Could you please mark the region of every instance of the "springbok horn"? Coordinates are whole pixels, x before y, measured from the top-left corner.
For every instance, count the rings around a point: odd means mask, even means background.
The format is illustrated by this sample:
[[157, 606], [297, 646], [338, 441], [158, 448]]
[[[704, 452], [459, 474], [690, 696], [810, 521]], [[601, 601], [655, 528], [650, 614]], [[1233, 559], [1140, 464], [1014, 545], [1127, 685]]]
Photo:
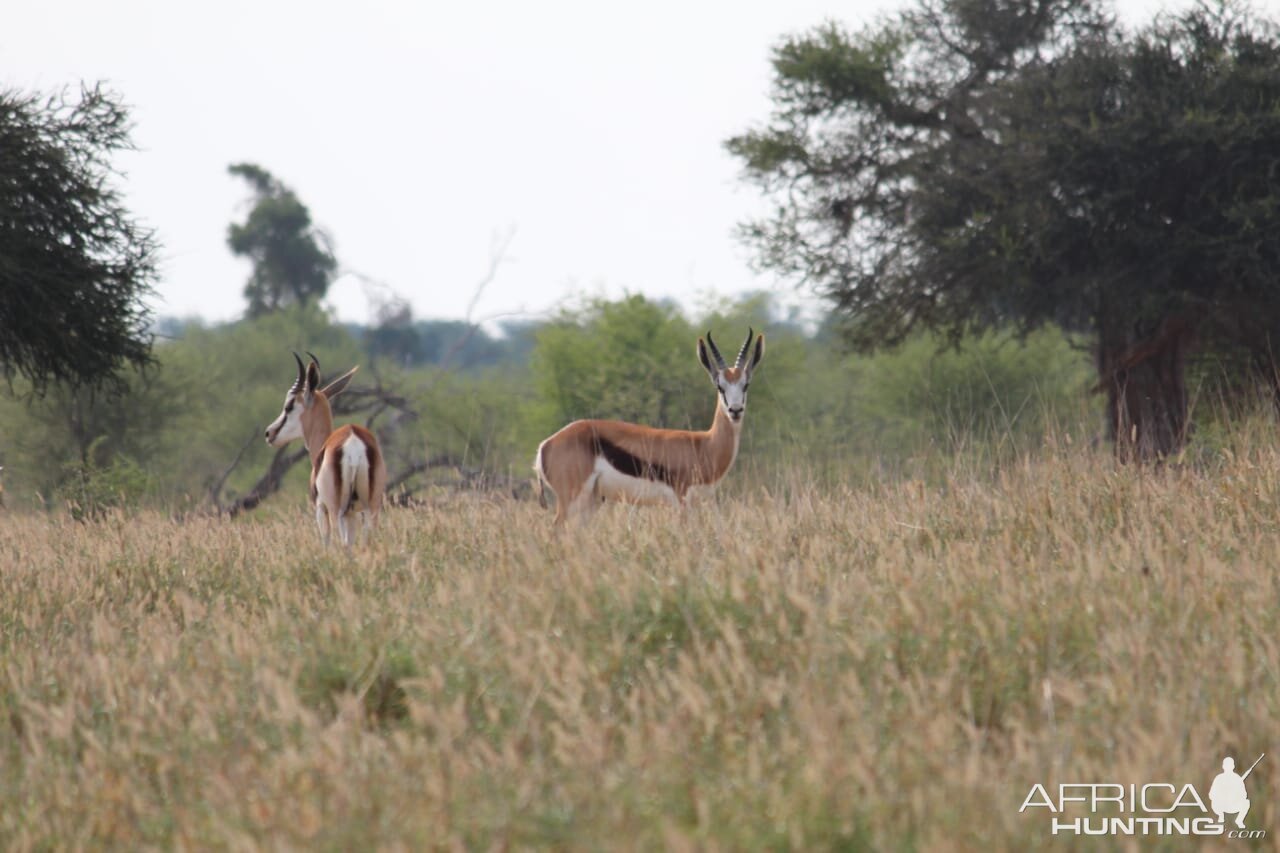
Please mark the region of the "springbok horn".
[[749, 327], [749, 331], [745, 341], [737, 356], [735, 363], [735, 368], [741, 367], [754, 336], [754, 329]]
[[315, 355], [306, 350], [306, 354], [310, 357], [311, 361], [315, 363], [318, 370], [320, 369], [320, 365]]
[[290, 391], [296, 391], [302, 388], [305, 383], [305, 368], [299, 355], [295, 352], [293, 352], [294, 357], [298, 365], [298, 376]]
[[727, 367], [723, 358], [712, 338], [710, 331], [707, 331], [706, 339], [712, 354], [720, 370], [724, 370]]

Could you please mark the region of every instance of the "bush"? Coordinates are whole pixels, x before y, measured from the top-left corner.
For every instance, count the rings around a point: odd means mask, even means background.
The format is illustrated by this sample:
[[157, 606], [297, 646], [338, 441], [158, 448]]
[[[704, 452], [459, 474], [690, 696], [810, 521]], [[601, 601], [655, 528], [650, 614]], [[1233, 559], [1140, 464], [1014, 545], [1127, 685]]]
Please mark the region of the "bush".
[[98, 520], [114, 509], [136, 508], [146, 495], [153, 490], [153, 478], [132, 459], [119, 454], [106, 465], [101, 466], [94, 462], [98, 447], [106, 441], [104, 437], [95, 441], [84, 460], [63, 465], [63, 479], [55, 491], [57, 502], [64, 505], [76, 521]]
[[655, 303], [637, 295], [614, 302], [594, 300], [582, 312], [567, 312], [538, 332], [533, 357], [534, 383], [543, 401], [542, 419], [547, 432], [581, 418], [611, 418], [675, 428], [703, 428], [710, 420], [712, 402], [705, 375], [696, 358], [696, 333], [674, 306]]
[[770, 338], [768, 372], [752, 390], [750, 422], [743, 435], [742, 464], [766, 469], [770, 477], [797, 466], [822, 479], [844, 481], [923, 472], [922, 465], [943, 469], [959, 454], [990, 461], [1036, 450], [1050, 434], [1065, 431], [1078, 437], [1096, 431], [1095, 412], [1086, 393], [1091, 375], [1087, 359], [1059, 330], [1047, 329], [1021, 340], [1010, 334], [989, 334], [964, 340], [959, 347], [948, 348], [936, 337], [921, 334], [895, 349], [870, 356], [841, 355], [829, 338]]
[[1086, 356], [1072, 346], [1067, 336], [1056, 329], [1043, 329], [1021, 341], [1008, 333], [989, 333], [965, 339], [958, 348], [946, 348], [935, 335], [918, 335], [893, 351], [855, 362], [858, 389], [856, 414], [878, 446], [908, 452], [930, 445], [952, 451], [976, 442], [1028, 446], [1041, 442], [1050, 426], [1076, 414], [1092, 376]]
[[[706, 429], [714, 415], [715, 393], [696, 357], [695, 340], [711, 328], [727, 360], [733, 360], [749, 325], [766, 334], [767, 351], [752, 388], [737, 470], [725, 487], [783, 481], [797, 471], [818, 471], [821, 477], [847, 481], [931, 459], [945, 464], [960, 451], [983, 463], [1034, 449], [1062, 425], [1076, 435], [1096, 430], [1085, 391], [1092, 376], [1085, 356], [1059, 330], [1043, 330], [1021, 341], [1011, 335], [988, 334], [947, 349], [937, 337], [917, 336], [895, 350], [868, 357], [843, 355], [829, 336], [807, 334], [795, 320], [779, 317], [769, 297], [757, 296], [707, 307], [693, 325], [674, 306], [632, 296], [616, 301], [596, 300], [537, 329], [529, 368], [522, 362], [465, 371], [379, 366], [384, 383], [406, 397], [417, 418], [389, 412], [374, 423], [393, 475], [415, 461], [445, 457], [490, 481], [528, 479], [537, 442], [576, 418], [603, 417], [669, 428]], [[316, 352], [328, 377], [368, 359], [350, 332], [311, 305], [212, 328], [186, 323], [180, 337], [156, 348], [160, 369], [128, 376], [127, 393], [108, 399], [53, 388], [44, 399], [0, 401], [0, 464], [5, 464], [10, 496], [17, 505], [38, 493], [75, 506], [79, 515], [144, 499], [202, 501], [209, 486], [243, 450], [242, 462], [225, 486], [232, 495], [250, 488], [275, 452], [262, 441], [262, 429], [276, 415], [295, 368], [289, 350]], [[298, 465], [283, 485], [288, 494], [304, 494], [308, 466]]]

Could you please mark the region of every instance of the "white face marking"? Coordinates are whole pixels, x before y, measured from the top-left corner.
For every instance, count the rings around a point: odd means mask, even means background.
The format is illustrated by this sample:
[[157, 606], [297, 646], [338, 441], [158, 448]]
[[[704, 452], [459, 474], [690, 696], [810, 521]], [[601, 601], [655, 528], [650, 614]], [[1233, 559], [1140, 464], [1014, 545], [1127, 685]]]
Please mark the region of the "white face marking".
[[730, 382], [724, 372], [719, 372], [715, 380], [720, 398], [720, 404], [733, 422], [740, 422], [745, 412], [747, 393], [750, 382], [750, 378], [744, 370], [738, 377], [736, 381]]
[[286, 396], [282, 411], [278, 418], [267, 427], [265, 435], [267, 443], [277, 447], [282, 446], [295, 439], [303, 438], [303, 433], [301, 419], [304, 407], [301, 396], [291, 391]]
[[[718, 405], [734, 424], [740, 423], [745, 413], [746, 399], [754, 369], [764, 355], [764, 335], [755, 336], [754, 330], [749, 330], [747, 338], [732, 367], [727, 365], [716, 348], [708, 331], [706, 339], [698, 338], [698, 358], [710, 376], [716, 388], [719, 399]], [[755, 342], [754, 352], [749, 352], [753, 338]]]

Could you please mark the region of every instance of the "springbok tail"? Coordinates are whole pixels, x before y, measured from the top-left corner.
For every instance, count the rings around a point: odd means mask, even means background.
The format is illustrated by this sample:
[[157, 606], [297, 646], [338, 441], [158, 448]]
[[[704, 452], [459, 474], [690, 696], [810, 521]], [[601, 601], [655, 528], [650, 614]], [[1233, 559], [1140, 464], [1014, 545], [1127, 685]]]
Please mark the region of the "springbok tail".
[[535, 458], [534, 469], [537, 474], [538, 486], [538, 500], [541, 508], [546, 509], [548, 505], [545, 495], [546, 480], [543, 465], [543, 455], [546, 442], [540, 444]]
[[339, 498], [340, 502], [339, 516], [345, 516], [354, 499], [358, 499], [364, 507], [370, 507], [370, 474], [367, 450], [363, 442], [352, 436], [344, 445], [342, 457], [341, 482], [343, 486], [343, 491]]

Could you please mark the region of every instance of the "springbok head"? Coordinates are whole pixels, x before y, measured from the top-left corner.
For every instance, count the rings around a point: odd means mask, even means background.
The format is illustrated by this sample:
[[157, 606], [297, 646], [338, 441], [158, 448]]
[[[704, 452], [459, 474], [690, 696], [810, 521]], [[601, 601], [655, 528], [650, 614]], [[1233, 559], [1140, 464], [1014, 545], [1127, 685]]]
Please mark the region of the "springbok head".
[[319, 388], [321, 379], [319, 363], [315, 356], [308, 352], [310, 362], [305, 367], [298, 353], [293, 352], [298, 370], [297, 377], [286, 394], [281, 414], [266, 428], [265, 435], [267, 443], [273, 446], [280, 447], [295, 439], [304, 438], [307, 431], [307, 425], [316, 415], [327, 418], [331, 429], [332, 416], [327, 402], [347, 388], [358, 367], [353, 368], [323, 388]]
[[[719, 396], [719, 404], [734, 424], [740, 422], [744, 414], [749, 386], [754, 370], [761, 360], [764, 353], [764, 334], [756, 336], [753, 329], [749, 329], [748, 334], [732, 366], [727, 366], [709, 332], [704, 339], [698, 338], [698, 358], [716, 386]], [[753, 337], [756, 344], [748, 360], [748, 350], [752, 348]]]

